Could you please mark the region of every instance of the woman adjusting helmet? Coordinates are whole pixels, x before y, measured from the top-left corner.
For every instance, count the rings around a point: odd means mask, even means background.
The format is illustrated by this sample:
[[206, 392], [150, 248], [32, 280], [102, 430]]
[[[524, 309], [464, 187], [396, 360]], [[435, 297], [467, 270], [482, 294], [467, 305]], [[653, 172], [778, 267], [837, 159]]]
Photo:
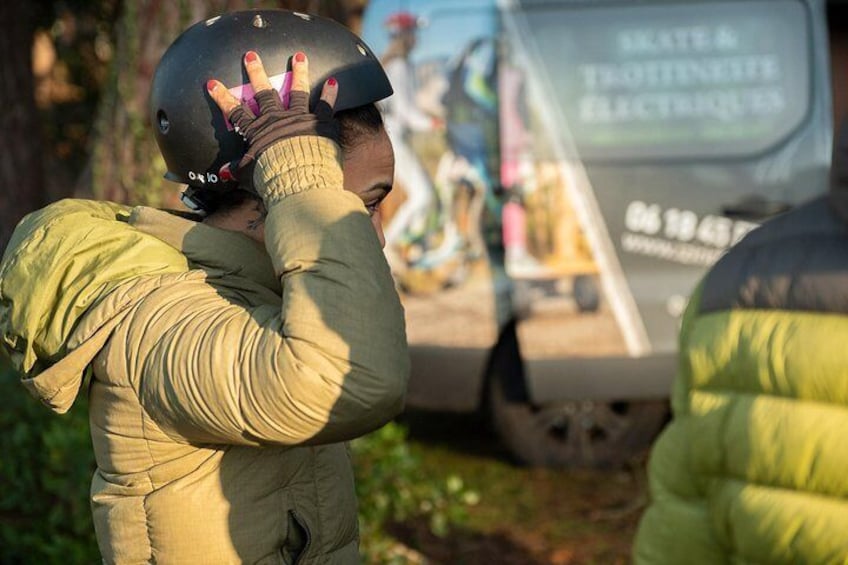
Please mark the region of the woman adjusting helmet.
[[329, 19], [285, 10], [252, 10], [226, 14], [195, 24], [180, 35], [164, 54], [154, 74], [149, 103], [150, 116], [158, 146], [167, 166], [166, 179], [189, 185], [182, 199], [189, 207], [199, 211], [209, 208], [216, 195], [237, 187], [237, 183], [223, 180], [218, 173], [223, 165], [237, 161], [245, 152], [245, 141], [215, 106], [204, 86], [211, 76], [230, 86], [233, 94], [251, 106], [253, 93], [238, 57], [251, 49], [262, 53], [268, 75], [285, 102], [290, 79], [289, 62], [292, 54], [300, 50], [309, 53], [311, 86], [310, 102], [313, 106], [320, 96], [321, 86], [331, 76], [341, 85], [334, 110], [341, 111], [373, 103], [392, 95], [392, 87], [378, 60], [361, 39], [342, 25]]

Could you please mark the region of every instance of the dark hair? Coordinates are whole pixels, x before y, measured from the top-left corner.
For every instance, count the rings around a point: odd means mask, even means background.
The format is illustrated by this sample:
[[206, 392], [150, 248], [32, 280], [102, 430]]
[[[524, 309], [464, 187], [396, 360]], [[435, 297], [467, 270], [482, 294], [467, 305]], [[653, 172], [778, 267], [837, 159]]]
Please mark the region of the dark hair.
[[[339, 144], [343, 151], [349, 150], [357, 144], [361, 136], [376, 133], [383, 127], [382, 116], [375, 103], [371, 103], [338, 112], [335, 117], [339, 123]], [[249, 200], [261, 200], [256, 194], [242, 189], [238, 189], [220, 193], [208, 191], [203, 191], [203, 204], [207, 214], [226, 214], [240, 207]]]
[[216, 192], [209, 195], [204, 203], [208, 215], [214, 214], [219, 216], [228, 214], [237, 209], [242, 207], [246, 202], [251, 201], [261, 203], [262, 201], [259, 195], [253, 192], [241, 189], [237, 189], [224, 192]]
[[348, 150], [356, 145], [360, 137], [364, 135], [377, 133], [383, 126], [382, 116], [375, 103], [372, 103], [338, 112], [335, 116], [339, 123], [340, 127], [340, 135], [339, 144], [343, 150]]

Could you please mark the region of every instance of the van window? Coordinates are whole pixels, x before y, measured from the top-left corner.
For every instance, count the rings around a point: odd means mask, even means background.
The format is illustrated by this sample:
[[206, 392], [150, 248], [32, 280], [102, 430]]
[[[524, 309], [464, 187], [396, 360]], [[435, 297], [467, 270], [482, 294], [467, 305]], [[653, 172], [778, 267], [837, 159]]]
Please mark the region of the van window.
[[559, 101], [550, 111], [557, 114], [562, 130], [569, 131], [581, 158], [594, 160], [734, 157], [761, 154], [783, 141], [802, 123], [811, 101], [810, 19], [804, 4], [795, 0], [771, 0], [755, 2], [702, 2], [625, 5], [616, 4], [572, 5], [526, 2], [516, 17], [523, 20], [527, 43], [538, 71]]

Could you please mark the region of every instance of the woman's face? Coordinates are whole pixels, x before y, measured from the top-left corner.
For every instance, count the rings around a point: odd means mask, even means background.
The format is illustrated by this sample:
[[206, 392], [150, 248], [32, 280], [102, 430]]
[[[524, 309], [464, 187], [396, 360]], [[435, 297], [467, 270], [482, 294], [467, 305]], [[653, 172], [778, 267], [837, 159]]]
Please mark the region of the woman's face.
[[389, 139], [385, 129], [381, 127], [379, 131], [360, 138], [359, 142], [346, 150], [343, 159], [344, 189], [357, 194], [363, 201], [371, 216], [371, 220], [381, 245], [385, 245], [379, 206], [387, 194], [391, 191], [394, 177], [394, 153]]

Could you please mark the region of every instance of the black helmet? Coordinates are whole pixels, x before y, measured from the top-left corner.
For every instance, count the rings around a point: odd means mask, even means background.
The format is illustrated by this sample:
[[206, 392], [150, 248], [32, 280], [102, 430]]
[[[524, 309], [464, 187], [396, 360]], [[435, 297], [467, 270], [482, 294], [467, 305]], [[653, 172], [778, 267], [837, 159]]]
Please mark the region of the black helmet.
[[241, 58], [249, 49], [260, 53], [269, 78], [280, 77], [287, 72], [290, 58], [297, 51], [304, 51], [309, 57], [312, 105], [317, 102], [323, 83], [331, 76], [338, 80], [340, 87], [335, 109], [339, 111], [372, 103], [392, 95], [392, 88], [379, 61], [363, 41], [347, 28], [330, 19], [284, 10], [252, 10], [229, 13], [194, 24], [180, 35], [165, 52], [158, 65], [152, 81], [149, 109], [157, 143], [167, 166], [166, 179], [217, 192], [232, 188], [219, 180], [217, 173], [222, 164], [239, 159], [245, 152], [244, 140], [228, 126], [221, 113], [206, 91], [205, 85], [212, 77], [231, 88], [249, 83]]

